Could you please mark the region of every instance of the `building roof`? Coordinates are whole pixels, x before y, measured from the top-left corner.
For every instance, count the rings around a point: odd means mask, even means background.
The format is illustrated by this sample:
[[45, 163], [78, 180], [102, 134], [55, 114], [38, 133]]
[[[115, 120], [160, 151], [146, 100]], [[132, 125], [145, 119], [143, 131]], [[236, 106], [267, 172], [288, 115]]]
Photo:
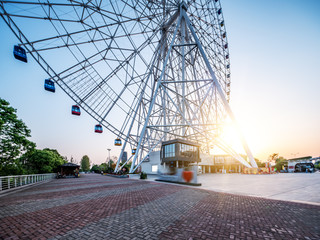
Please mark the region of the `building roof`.
[[198, 147], [202, 146], [199, 144], [188, 140], [180, 139], [172, 139], [174, 140], [164, 141], [163, 140], [162, 145], [168, 145], [174, 143], [181, 143], [194, 146]]
[[312, 158], [312, 156], [305, 156], [307, 157], [302, 157], [290, 159], [287, 160], [289, 161], [295, 161], [304, 160], [308, 160]]
[[81, 166], [76, 164], [69, 162], [67, 163], [66, 163], [60, 166], [63, 167], [79, 167]]

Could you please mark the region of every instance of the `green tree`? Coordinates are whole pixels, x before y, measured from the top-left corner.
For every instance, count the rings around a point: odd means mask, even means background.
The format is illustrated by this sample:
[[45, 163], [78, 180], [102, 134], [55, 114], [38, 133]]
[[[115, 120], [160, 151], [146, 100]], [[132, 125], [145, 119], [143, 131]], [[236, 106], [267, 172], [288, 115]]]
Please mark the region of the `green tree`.
[[98, 165], [94, 164], [91, 169], [91, 171], [94, 171], [96, 173], [100, 173], [101, 171], [100, 167]]
[[36, 145], [32, 142], [27, 139], [30, 135], [31, 131], [27, 127], [23, 121], [17, 118], [16, 109], [12, 108], [9, 103], [5, 100], [0, 98], [0, 175], [23, 174], [23, 166], [21, 166], [19, 161], [19, 157], [23, 154], [34, 149]]
[[279, 158], [279, 154], [278, 153], [274, 153], [272, 154], [268, 157], [268, 161], [271, 162], [273, 162], [273, 164], [276, 160], [277, 159]]
[[101, 163], [99, 167], [101, 171], [106, 172], [107, 172], [107, 169], [108, 167], [106, 163], [102, 163], [102, 165]]
[[279, 171], [282, 170], [284, 166], [286, 166], [288, 161], [284, 158], [281, 156], [280, 156], [274, 161], [276, 162], [275, 166], [275, 170], [276, 168], [278, 172]]
[[80, 163], [81, 169], [82, 171], [86, 172], [90, 170], [90, 160], [88, 156], [86, 155], [84, 155], [81, 160], [81, 165]]
[[261, 162], [259, 159], [255, 158], [254, 158], [256, 162], [258, 167], [261, 168], [261, 167], [265, 167], [265, 163]]
[[42, 150], [36, 149], [33, 152], [29, 152], [22, 156], [20, 160], [21, 162], [25, 167], [29, 173], [37, 174], [44, 173], [51, 173], [56, 172], [59, 170], [59, 166], [67, 162], [65, 160], [57, 151], [58, 150], [46, 148]]

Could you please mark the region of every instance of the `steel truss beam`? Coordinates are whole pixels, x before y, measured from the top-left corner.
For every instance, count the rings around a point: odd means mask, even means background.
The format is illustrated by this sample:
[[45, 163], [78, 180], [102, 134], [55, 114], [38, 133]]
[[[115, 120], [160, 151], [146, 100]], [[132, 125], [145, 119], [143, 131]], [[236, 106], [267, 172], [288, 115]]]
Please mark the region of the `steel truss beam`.
[[[201, 132], [201, 130], [196, 128], [196, 126], [203, 126], [203, 123], [192, 123], [187, 120], [186, 109], [188, 106], [188, 102], [186, 99], [186, 84], [193, 82], [199, 83], [202, 81], [208, 81], [210, 84], [206, 91], [200, 94], [202, 97], [196, 109], [189, 108], [193, 115], [192, 120], [197, 120], [199, 114], [203, 114], [203, 108], [205, 108], [211, 91], [217, 91], [223, 106], [233, 123], [237, 126], [235, 118], [224, 92], [221, 87], [219, 82], [217, 79], [200, 41], [187, 15], [183, 2], [177, 12], [174, 16], [179, 16], [173, 21], [169, 22], [176, 27], [169, 47], [167, 51], [160, 76], [157, 80], [157, 85], [148, 110], [147, 116], [140, 134], [140, 136], [136, 152], [131, 166], [130, 173], [133, 173], [137, 168], [146, 158], [150, 151], [154, 149], [155, 145], [150, 149], [145, 157], [137, 164], [136, 163], [139, 153], [142, 149], [142, 142], [146, 136], [146, 129], [152, 129], [169, 134], [170, 127], [181, 127], [182, 131], [181, 138], [186, 137], [186, 127], [189, 129], [193, 129], [194, 134], [193, 135], [198, 138], [202, 135], [207, 140], [211, 137]], [[167, 124], [159, 125], [150, 124], [149, 120], [154, 110], [154, 105], [158, 96], [159, 91], [164, 93], [168, 102], [172, 105], [182, 118], [181, 124], [175, 124], [169, 125]], [[187, 55], [192, 53], [189, 51], [186, 55], [184, 48], [191, 46], [199, 51], [201, 58], [211, 78], [207, 80], [187, 80], [185, 74], [187, 73], [185, 64]], [[215, 144], [234, 157], [247, 167], [257, 167], [256, 163], [248, 146], [239, 128], [237, 128], [239, 137], [250, 161], [251, 165], [238, 154], [233, 149], [222, 142], [222, 140], [216, 137]], [[173, 61], [168, 61], [172, 56], [172, 49], [175, 47], [182, 47], [180, 56], [182, 60], [181, 63], [181, 80], [175, 80], [171, 81], [164, 78], [167, 69]], [[181, 102], [176, 103], [175, 101], [167, 91], [165, 85], [169, 85], [178, 86], [175, 84], [181, 84], [182, 88], [181, 96], [178, 92], [177, 95], [181, 97]], [[189, 39], [192, 37], [195, 42], [185, 42], [187, 35]], [[180, 43], [176, 43], [178, 37], [181, 42]], [[195, 91], [199, 92], [200, 87]], [[162, 139], [167, 134], [163, 134]], [[165, 27], [169, 28], [168, 23]], [[179, 36], [176, 34], [179, 30]], [[208, 127], [213, 124], [207, 124]], [[159, 128], [163, 128], [165, 130], [160, 130]], [[189, 32], [192, 36], [188, 36]], [[161, 144], [159, 140], [157, 144]], [[197, 61], [200, 61], [199, 56]], [[163, 110], [164, 113], [168, 111]]]

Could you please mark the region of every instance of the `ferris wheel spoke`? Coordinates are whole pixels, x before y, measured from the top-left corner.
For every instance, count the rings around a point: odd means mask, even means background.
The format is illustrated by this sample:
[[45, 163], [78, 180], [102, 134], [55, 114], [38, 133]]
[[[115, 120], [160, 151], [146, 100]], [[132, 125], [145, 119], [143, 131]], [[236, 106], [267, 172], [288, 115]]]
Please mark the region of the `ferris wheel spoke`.
[[[230, 66], [228, 42], [220, 1], [216, 0], [165, 0], [161, 1], [137, 0], [99, 0], [91, 1], [73, 0], [68, 2], [43, 0], [33, 1], [0, 1], [0, 15], [22, 43], [18, 46], [25, 48], [27, 53], [33, 56], [48, 74], [50, 79], [57, 83], [72, 99], [100, 124], [125, 142], [120, 157], [127, 146], [136, 150], [131, 170], [139, 165], [154, 148], [155, 150], [163, 140], [170, 140], [174, 138], [184, 138], [201, 143], [208, 150], [209, 140], [219, 135], [220, 126], [228, 115], [234, 119], [228, 103], [230, 96]], [[32, 41], [22, 36], [19, 28], [13, 25], [12, 17], [19, 23], [21, 19], [37, 24], [47, 31], [39, 32], [29, 30]], [[52, 59], [59, 54], [66, 57], [64, 66]], [[140, 163], [134, 167], [136, 159], [140, 159]], [[249, 156], [249, 149], [244, 145]], [[44, 59], [50, 59], [47, 63]]]
[[[89, 96], [99, 89], [102, 85], [107, 83], [108, 79], [110, 79], [115, 76], [118, 72], [119, 71], [125, 66], [125, 62], [126, 63], [133, 59], [137, 53], [135, 52], [131, 54], [114, 69], [110, 74], [99, 83], [98, 83], [96, 87], [91, 90], [91, 92], [89, 92], [87, 96], [84, 97], [84, 99], [88, 98]], [[144, 48], [147, 44], [148, 43], [144, 42], [138, 47], [137, 51], [138, 51]]]

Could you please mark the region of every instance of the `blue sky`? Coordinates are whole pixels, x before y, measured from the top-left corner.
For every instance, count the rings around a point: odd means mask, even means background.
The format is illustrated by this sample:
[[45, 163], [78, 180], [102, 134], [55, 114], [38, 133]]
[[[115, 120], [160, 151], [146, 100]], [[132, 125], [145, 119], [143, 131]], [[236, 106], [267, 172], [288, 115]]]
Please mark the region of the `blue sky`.
[[[271, 153], [278, 153], [287, 158], [303, 156], [320, 156], [320, 53], [320, 1], [272, 0], [265, 1], [233, 0], [221, 1], [227, 30], [231, 63], [231, 106], [255, 157], [265, 161]], [[12, 53], [13, 45], [19, 43], [4, 22], [0, 20], [0, 69], [1, 73], [0, 82], [0, 96], [8, 101], [18, 112], [18, 117], [22, 119], [31, 130], [32, 138], [39, 148], [47, 147], [57, 149], [63, 156], [72, 157], [79, 161], [83, 155], [87, 154], [92, 162], [100, 163], [105, 161], [108, 153], [107, 149], [111, 148], [111, 155], [119, 154], [120, 149], [113, 146], [114, 136], [106, 131], [102, 134], [94, 134], [93, 129], [96, 122], [83, 112], [80, 118], [70, 114], [72, 101], [60, 88], [53, 94], [43, 90], [43, 84], [46, 74], [33, 59], [29, 58], [28, 64], [15, 60]]]

